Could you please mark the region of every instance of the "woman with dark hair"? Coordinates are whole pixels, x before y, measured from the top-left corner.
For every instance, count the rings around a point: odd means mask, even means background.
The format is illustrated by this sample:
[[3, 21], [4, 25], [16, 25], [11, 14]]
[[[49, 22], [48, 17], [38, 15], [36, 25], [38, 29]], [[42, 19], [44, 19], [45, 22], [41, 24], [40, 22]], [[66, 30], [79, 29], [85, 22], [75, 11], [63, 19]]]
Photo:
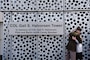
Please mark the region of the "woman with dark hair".
[[77, 46], [76, 51], [76, 60], [79, 60], [77, 59], [82, 60], [82, 39], [80, 35], [81, 33], [81, 28], [79, 27], [77, 27], [76, 32], [77, 34], [76, 39], [78, 40], [77, 44], [76, 48]]

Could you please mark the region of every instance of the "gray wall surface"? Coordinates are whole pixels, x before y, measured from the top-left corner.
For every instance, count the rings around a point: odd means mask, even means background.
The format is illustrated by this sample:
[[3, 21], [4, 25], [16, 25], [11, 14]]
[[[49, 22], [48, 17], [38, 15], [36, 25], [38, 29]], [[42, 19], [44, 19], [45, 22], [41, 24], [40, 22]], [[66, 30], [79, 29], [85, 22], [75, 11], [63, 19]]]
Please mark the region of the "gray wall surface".
[[[3, 60], [65, 60], [65, 51], [66, 51], [65, 47], [68, 41], [67, 42], [68, 37], [67, 37], [70, 32], [74, 30], [77, 26], [80, 26], [82, 29], [83, 47], [83, 60], [89, 60], [90, 58], [90, 51], [88, 51], [90, 39], [89, 36], [90, 38], [90, 1], [88, 0], [0, 0], [0, 11], [2, 11], [4, 15], [3, 17], [4, 23], [4, 39], [3, 56]], [[8, 26], [9, 22], [41, 22], [60, 22], [58, 21], [63, 20], [64, 24], [64, 35], [54, 35], [56, 36], [52, 35], [36, 35], [32, 36], [30, 35], [26, 36], [20, 35], [9, 35]]]

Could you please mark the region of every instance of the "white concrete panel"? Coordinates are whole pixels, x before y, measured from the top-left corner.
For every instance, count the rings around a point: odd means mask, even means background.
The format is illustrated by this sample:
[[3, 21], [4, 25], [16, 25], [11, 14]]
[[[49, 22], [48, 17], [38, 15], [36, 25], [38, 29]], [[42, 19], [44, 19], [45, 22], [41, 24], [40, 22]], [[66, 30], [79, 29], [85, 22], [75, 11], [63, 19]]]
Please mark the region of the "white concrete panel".
[[3, 22], [3, 18], [2, 20], [3, 17], [3, 13], [1, 12], [0, 12], [0, 22]]

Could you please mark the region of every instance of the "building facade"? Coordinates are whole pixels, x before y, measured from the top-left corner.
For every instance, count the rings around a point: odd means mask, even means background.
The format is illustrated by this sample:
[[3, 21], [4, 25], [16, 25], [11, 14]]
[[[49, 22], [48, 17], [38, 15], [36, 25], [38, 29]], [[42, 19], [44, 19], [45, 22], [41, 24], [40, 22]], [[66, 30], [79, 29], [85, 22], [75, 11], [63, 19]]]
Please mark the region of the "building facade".
[[[83, 60], [89, 60], [90, 58], [90, 51], [88, 51], [90, 42], [90, 10], [90, 1], [88, 0], [0, 0], [0, 10], [3, 14], [3, 60], [65, 60], [65, 53], [66, 49], [65, 47], [68, 41], [67, 40], [68, 38], [68, 34], [78, 26], [80, 26], [82, 28], [82, 32], [83, 44]], [[9, 33], [8, 26], [9, 22], [60, 22], [61, 20], [63, 21], [64, 29], [64, 34], [60, 35], [9, 35]]]

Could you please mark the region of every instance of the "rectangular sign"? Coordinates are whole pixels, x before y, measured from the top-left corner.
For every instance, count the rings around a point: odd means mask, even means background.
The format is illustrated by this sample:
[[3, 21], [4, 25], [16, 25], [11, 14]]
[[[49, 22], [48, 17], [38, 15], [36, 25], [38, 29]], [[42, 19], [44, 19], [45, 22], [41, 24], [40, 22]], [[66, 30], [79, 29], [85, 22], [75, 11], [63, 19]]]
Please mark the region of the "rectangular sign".
[[60, 22], [10, 22], [8, 26], [9, 30], [9, 35], [62, 35], [63, 33], [63, 22], [62, 21]]

